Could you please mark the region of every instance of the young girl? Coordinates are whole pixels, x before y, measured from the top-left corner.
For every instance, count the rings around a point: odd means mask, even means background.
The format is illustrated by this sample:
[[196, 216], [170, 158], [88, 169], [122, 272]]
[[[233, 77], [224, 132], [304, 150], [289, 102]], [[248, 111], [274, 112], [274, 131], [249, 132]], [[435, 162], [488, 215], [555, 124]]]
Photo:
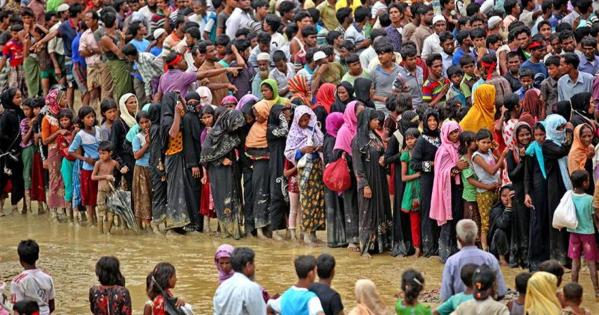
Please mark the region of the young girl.
[[149, 114], [141, 110], [136, 116], [136, 120], [139, 125], [140, 129], [139, 133], [133, 138], [132, 145], [133, 153], [136, 160], [133, 173], [133, 202], [135, 209], [135, 215], [138, 221], [138, 225], [144, 230], [150, 228], [152, 217], [151, 206], [152, 194], [152, 190], [149, 167], [150, 151], [149, 152], [150, 142], [150, 136], [149, 131], [151, 123]]
[[72, 204], [71, 202], [73, 198], [73, 165], [75, 159], [70, 156], [68, 152], [68, 148], [73, 141], [75, 135], [72, 122], [73, 118], [73, 113], [71, 109], [65, 108], [60, 111], [58, 115], [58, 119], [61, 130], [66, 130], [66, 133], [58, 136], [56, 141], [58, 145], [59, 152], [62, 158], [62, 162], [60, 170], [64, 185], [64, 192], [65, 207], [67, 211], [67, 216], [70, 222], [76, 221], [78, 225], [80, 220], [79, 211], [73, 212]]
[[172, 303], [171, 305], [177, 308], [182, 307], [185, 303], [183, 299], [174, 297], [172, 290], [175, 288], [177, 281], [176, 271], [174, 266], [167, 262], [161, 262], [156, 265], [152, 273], [152, 279], [151, 294], [156, 296], [153, 301], [153, 308], [152, 306], [153, 315], [167, 315], [165, 303]]
[[90, 288], [89, 295], [90, 308], [93, 314], [99, 314], [130, 315], [132, 311], [131, 304], [131, 298], [128, 290], [125, 286], [125, 279], [121, 273], [119, 260], [115, 257], [109, 256], [105, 256], [100, 258], [96, 264], [95, 272], [100, 284]]
[[[88, 224], [95, 225], [94, 214], [94, 209], [96, 205], [98, 185], [98, 181], [92, 181], [91, 177], [94, 166], [99, 157], [100, 130], [96, 125], [96, 116], [92, 107], [84, 106], [80, 108], [78, 115], [79, 120], [83, 127], [76, 135], [68, 150], [70, 156], [84, 162], [80, 174], [80, 179], [82, 203], [86, 208]], [[81, 147], [83, 150], [83, 156], [78, 151]]]
[[424, 286], [425, 280], [421, 273], [413, 269], [405, 270], [402, 275], [401, 288], [404, 294], [404, 299], [398, 299], [395, 306], [396, 313], [399, 315], [407, 315], [412, 314], [427, 315], [431, 314], [430, 306], [418, 303], [418, 297]]
[[24, 113], [24, 117], [20, 122], [21, 143], [20, 144], [22, 151], [21, 157], [23, 164], [23, 177], [25, 190], [23, 208], [23, 213], [32, 212], [31, 207], [31, 180], [33, 156], [35, 146], [33, 145], [34, 131], [32, 127], [36, 120], [36, 116], [34, 115], [32, 103], [33, 103], [33, 99], [27, 99], [23, 102], [22, 109]]
[[32, 125], [33, 133], [33, 141], [34, 151], [32, 159], [31, 180], [30, 201], [37, 201], [38, 205], [37, 210], [33, 213], [38, 214], [44, 212], [44, 204], [46, 200], [44, 176], [43, 157], [43, 146], [41, 142], [41, 121], [43, 116], [41, 116], [41, 110], [45, 103], [44, 99], [41, 97], [33, 99], [32, 106], [34, 117], [30, 120]]
[[101, 114], [103, 121], [100, 127], [101, 137], [101, 141], [110, 141], [112, 126], [117, 117], [118, 111], [117, 105], [115, 101], [109, 98], [102, 101], [100, 106]]
[[153, 283], [152, 277], [152, 273], [149, 273], [146, 278], [146, 293], [148, 297], [148, 299], [144, 305], [144, 308], [143, 315], [153, 315], [153, 302], [156, 297], [156, 294], [151, 290]]
[[[285, 159], [284, 172], [284, 176], [287, 178], [288, 184], [287, 190], [289, 194], [290, 208], [290, 212], [288, 220], [288, 229], [290, 233], [291, 240], [297, 241], [296, 226], [301, 226], [301, 205], [299, 201], [299, 185], [297, 177], [298, 173], [297, 168], [291, 161]], [[300, 235], [300, 240], [302, 237]]]
[[419, 179], [421, 173], [415, 171], [408, 165], [411, 158], [413, 149], [420, 134], [417, 128], [411, 128], [406, 131], [404, 136], [406, 147], [403, 151], [400, 158], [401, 162], [401, 178], [405, 185], [401, 206], [401, 212], [409, 213], [412, 243], [415, 249], [415, 254], [418, 258], [421, 254], [420, 241], [420, 184]]
[[[483, 128], [476, 134], [476, 139], [478, 150], [472, 154], [472, 166], [478, 178], [481, 183], [491, 185], [495, 183], [500, 184], [500, 175], [499, 170], [503, 167], [505, 154], [507, 150], [503, 152], [498, 160], [496, 160], [491, 148], [493, 139], [490, 131]], [[487, 236], [489, 228], [489, 214], [491, 209], [497, 198], [496, 191], [484, 188], [477, 188], [477, 202], [481, 219], [481, 232], [480, 237], [483, 250], [488, 251]]]
[[463, 184], [463, 190], [462, 197], [464, 204], [464, 211], [463, 215], [465, 219], [472, 219], [479, 227], [481, 223], [476, 199], [476, 189], [477, 187], [475, 183], [480, 183], [472, 168], [472, 154], [477, 151], [476, 138], [476, 134], [470, 131], [464, 131], [460, 136], [460, 146], [458, 151], [461, 156], [460, 159], [469, 163], [469, 167], [462, 171], [461, 177]]
[[[204, 218], [205, 231], [210, 232], [210, 218], [215, 218], [216, 214], [214, 208], [214, 203], [212, 194], [210, 190], [210, 181], [208, 177], [208, 173], [207, 169], [204, 165], [202, 168], [202, 175], [201, 181], [202, 189], [201, 187], [200, 213]], [[200, 139], [202, 146], [206, 138], [207, 134], [213, 126], [214, 122], [214, 110], [212, 106], [208, 105], [203, 107], [201, 111], [201, 121], [203, 128]]]
[[[329, 247], [343, 247], [347, 246], [345, 230], [345, 219], [343, 209], [342, 207], [343, 201], [340, 195], [336, 192], [332, 191], [325, 187], [325, 203], [327, 210], [327, 241]], [[325, 166], [326, 165], [332, 162], [336, 161], [333, 150], [337, 135], [339, 129], [343, 123], [343, 113], [334, 112], [329, 114], [326, 118], [326, 133], [324, 137], [323, 152]]]
[[513, 218], [512, 204], [512, 197], [513, 193], [510, 185], [506, 185], [501, 188], [499, 193], [500, 201], [492, 209], [489, 216], [490, 226], [488, 238], [488, 243], [490, 246], [490, 252], [499, 257], [500, 264], [503, 266], [507, 266], [507, 257], [510, 252], [511, 227]]

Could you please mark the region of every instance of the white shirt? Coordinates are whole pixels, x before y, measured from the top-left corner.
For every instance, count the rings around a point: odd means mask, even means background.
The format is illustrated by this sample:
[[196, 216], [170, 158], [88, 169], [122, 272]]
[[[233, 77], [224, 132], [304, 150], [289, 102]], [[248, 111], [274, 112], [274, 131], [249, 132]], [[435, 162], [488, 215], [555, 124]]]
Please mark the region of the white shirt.
[[[55, 36], [54, 38], [50, 39], [47, 45], [48, 53], [56, 53], [64, 56], [65, 52], [64, 51], [64, 46], [62, 38]], [[61, 24], [61, 22], [60, 21], [55, 24], [49, 29], [49, 32], [57, 31]]]
[[428, 56], [433, 54], [434, 53], [441, 53], [443, 50], [440, 45], [440, 39], [438, 34], [437, 33], [433, 33], [424, 40], [423, 45], [422, 51], [421, 53], [422, 59], [426, 59]]
[[147, 21], [151, 21], [152, 19], [153, 14], [154, 14], [147, 5], [139, 9], [139, 13], [143, 14]]
[[30, 270], [26, 270], [14, 278], [11, 283], [11, 302], [14, 303], [24, 300], [32, 300], [36, 302], [40, 309], [40, 315], [50, 315], [49, 301], [55, 299], [55, 291], [52, 277], [38, 269], [32, 269]]
[[235, 272], [233, 276], [220, 284], [215, 293], [213, 300], [214, 315], [243, 315], [266, 314], [266, 305], [263, 298], [261, 289], [259, 285], [251, 280], [241, 273]]
[[253, 20], [249, 13], [239, 8], [235, 8], [230, 16], [227, 20], [225, 26], [226, 24], [226, 34], [231, 40], [235, 39], [235, 35], [238, 30], [245, 27], [249, 27]]
[[372, 45], [370, 45], [370, 46], [362, 51], [359, 55], [360, 62], [363, 69], [368, 69], [368, 68], [370, 64], [374, 59], [378, 60], [378, 56]]

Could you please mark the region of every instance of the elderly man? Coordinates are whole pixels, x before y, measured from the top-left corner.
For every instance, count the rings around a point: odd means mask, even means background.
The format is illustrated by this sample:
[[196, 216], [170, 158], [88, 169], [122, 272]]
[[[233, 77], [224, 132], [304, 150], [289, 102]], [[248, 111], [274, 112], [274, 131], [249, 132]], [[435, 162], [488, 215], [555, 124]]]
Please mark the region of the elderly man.
[[214, 314], [230, 314], [235, 315], [266, 314], [266, 305], [264, 301], [261, 288], [257, 283], [253, 281], [255, 270], [254, 258], [255, 254], [253, 250], [249, 248], [238, 248], [234, 250], [231, 259], [232, 268], [235, 272], [233, 276], [225, 281], [217, 288], [213, 301]]
[[464, 291], [465, 287], [460, 277], [461, 270], [464, 265], [472, 263], [479, 265], [485, 264], [494, 270], [496, 275], [497, 289], [497, 293], [499, 297], [503, 297], [506, 292], [505, 282], [497, 259], [492, 254], [479, 249], [475, 244], [478, 233], [478, 228], [475, 222], [469, 219], [463, 219], [458, 222], [456, 228], [457, 236], [461, 249], [460, 251], [449, 257], [445, 264], [442, 278], [441, 295], [441, 301], [445, 301], [453, 295]]

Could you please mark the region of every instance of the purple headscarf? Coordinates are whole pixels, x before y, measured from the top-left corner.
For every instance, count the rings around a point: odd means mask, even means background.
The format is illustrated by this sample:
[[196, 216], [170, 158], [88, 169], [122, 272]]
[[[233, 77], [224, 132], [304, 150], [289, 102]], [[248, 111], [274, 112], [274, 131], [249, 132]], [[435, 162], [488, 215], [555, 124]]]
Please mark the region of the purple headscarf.
[[356, 113], [356, 109], [357, 101], [353, 101], [348, 103], [345, 110], [343, 114], [344, 123], [338, 131], [334, 149], [341, 149], [352, 157], [352, 152], [351, 143], [355, 136], [357, 132], [358, 124]]
[[245, 104], [246, 104], [251, 101], [258, 101], [258, 98], [255, 96], [251, 94], [247, 94], [242, 97], [239, 100], [235, 109], [241, 111]]
[[[317, 123], [317, 118], [313, 111], [308, 106], [303, 105], [296, 107], [294, 113], [294, 118], [288, 134], [285, 151], [284, 153], [286, 158], [290, 161], [295, 163], [295, 155], [297, 150], [306, 146], [310, 137], [312, 140], [312, 145], [318, 147], [323, 145], [323, 135]], [[299, 125], [300, 118], [306, 114], [310, 115], [310, 121], [307, 128], [301, 128]]]
[[333, 137], [337, 137], [338, 132], [341, 126], [343, 125], [344, 121], [343, 113], [337, 112], [333, 112], [335, 113], [330, 113], [326, 118], [325, 125], [328, 136], [329, 135]]
[[221, 283], [231, 277], [234, 273], [232, 270], [228, 273], [225, 272], [220, 268], [219, 261], [220, 258], [229, 258], [231, 257], [234, 250], [233, 246], [228, 244], [224, 244], [219, 246], [215, 254], [215, 264], [219, 274], [219, 283]]

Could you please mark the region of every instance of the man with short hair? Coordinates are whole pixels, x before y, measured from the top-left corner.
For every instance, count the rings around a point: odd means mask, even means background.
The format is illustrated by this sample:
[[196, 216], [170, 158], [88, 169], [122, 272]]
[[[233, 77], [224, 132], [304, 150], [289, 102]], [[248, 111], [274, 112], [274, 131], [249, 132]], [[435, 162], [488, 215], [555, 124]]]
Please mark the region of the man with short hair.
[[578, 68], [581, 72], [585, 72], [595, 76], [599, 71], [599, 56], [596, 55], [597, 47], [597, 40], [591, 36], [587, 36], [582, 39], [581, 44], [581, 53], [578, 53], [580, 63]]
[[235, 272], [230, 278], [220, 284], [215, 293], [213, 300], [214, 315], [227, 314], [246, 314], [250, 315], [255, 314], [266, 314], [266, 309], [260, 285], [253, 281], [255, 273], [255, 265], [254, 261], [255, 255], [253, 249], [242, 247], [234, 249], [231, 259], [232, 268]]
[[424, 103], [422, 97], [422, 85], [424, 82], [424, 72], [422, 68], [417, 65], [417, 51], [414, 43], [406, 44], [402, 46], [400, 53], [402, 57], [402, 61], [399, 69], [399, 73], [393, 84], [395, 93], [407, 93], [411, 98], [413, 107], [418, 111], [424, 112]]
[[235, 39], [235, 35], [238, 30], [245, 27], [248, 27], [253, 21], [251, 14], [251, 0], [237, 0], [237, 7], [233, 11], [229, 18], [226, 21], [225, 26], [226, 35], [231, 39]]
[[416, 28], [409, 41], [415, 41], [417, 49], [419, 53], [423, 51], [423, 47], [425, 39], [429, 36], [433, 34], [433, 30], [431, 26], [433, 21], [433, 7], [426, 5], [422, 5], [417, 9], [419, 14], [421, 17], [420, 25]]
[[558, 101], [570, 100], [575, 95], [579, 93], [592, 91], [593, 79], [594, 79], [593, 75], [577, 70], [580, 62], [578, 56], [574, 53], [567, 53], [561, 56], [560, 65], [560, 73], [562, 73], [562, 77], [558, 81], [557, 88], [558, 86]]
[[453, 295], [464, 291], [465, 287], [461, 279], [460, 274], [463, 266], [467, 264], [474, 264], [481, 265], [485, 264], [495, 271], [497, 283], [497, 293], [500, 298], [506, 295], [506, 289], [504, 279], [500, 269], [499, 263], [496, 257], [492, 254], [477, 248], [475, 244], [478, 234], [478, 228], [475, 222], [470, 219], [463, 219], [457, 222], [456, 228], [457, 238], [462, 249], [448, 258], [444, 267], [440, 295], [441, 301], [445, 301]]
[[421, 53], [421, 57], [425, 59], [429, 56], [434, 53], [441, 53], [442, 49], [440, 39], [440, 34], [446, 31], [447, 25], [445, 19], [442, 15], [435, 15], [432, 22], [434, 31], [434, 33], [424, 39]]
[[335, 315], [342, 314], [344, 308], [342, 302], [341, 298], [338, 292], [331, 288], [331, 284], [335, 274], [335, 266], [336, 264], [335, 259], [332, 255], [326, 254], [321, 254], [317, 259], [316, 263], [317, 267], [317, 273], [320, 281], [311, 285], [309, 289], [317, 295], [321, 302], [325, 315]]

